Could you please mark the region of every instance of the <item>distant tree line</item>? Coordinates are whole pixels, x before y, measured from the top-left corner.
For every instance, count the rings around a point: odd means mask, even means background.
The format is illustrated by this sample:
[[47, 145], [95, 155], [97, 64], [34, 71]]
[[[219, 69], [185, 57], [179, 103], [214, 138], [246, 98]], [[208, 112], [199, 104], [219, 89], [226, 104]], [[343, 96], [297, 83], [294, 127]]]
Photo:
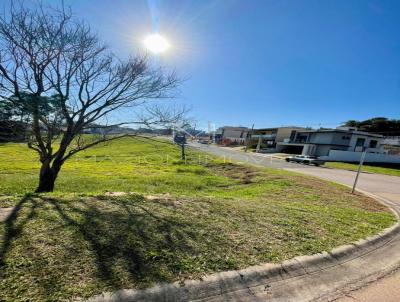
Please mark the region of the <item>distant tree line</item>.
[[[32, 93], [20, 92], [18, 97], [14, 95], [10, 97], [1, 99], [0, 102], [0, 142], [18, 142], [29, 141], [31, 134], [32, 136], [30, 122], [32, 115], [35, 111], [40, 115], [45, 116], [55, 116], [61, 109], [59, 105], [60, 104], [59, 97], [56, 95], [48, 97], [49, 96], [42, 96], [35, 98]], [[40, 125], [39, 128], [43, 130], [45, 129], [44, 125]], [[60, 121], [54, 120], [52, 124], [57, 123]], [[60, 133], [61, 129], [56, 132]]]
[[362, 121], [352, 120], [345, 122], [343, 126], [353, 127], [357, 127], [358, 130], [372, 133], [381, 134], [385, 136], [400, 136], [400, 119], [390, 119], [383, 117], [376, 117]]

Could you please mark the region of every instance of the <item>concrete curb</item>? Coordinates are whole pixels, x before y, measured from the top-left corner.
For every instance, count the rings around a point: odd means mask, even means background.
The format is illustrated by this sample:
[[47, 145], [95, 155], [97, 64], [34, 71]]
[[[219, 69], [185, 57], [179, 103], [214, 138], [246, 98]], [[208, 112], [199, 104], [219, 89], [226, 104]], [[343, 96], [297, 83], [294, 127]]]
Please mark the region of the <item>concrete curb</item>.
[[[144, 290], [120, 290], [113, 293], [106, 293], [90, 298], [88, 302], [162, 301], [167, 302], [172, 301], [265, 301], [270, 296], [273, 301], [301, 301], [295, 298], [297, 289], [295, 284], [298, 283], [302, 286], [307, 285], [304, 279], [300, 282], [299, 278], [310, 276], [317, 277], [325, 271], [335, 267], [343, 266], [348, 262], [357, 262], [357, 258], [361, 259], [391, 243], [395, 239], [400, 239], [400, 209], [389, 201], [366, 192], [360, 192], [373, 198], [389, 207], [397, 217], [398, 223], [374, 236], [354, 242], [353, 244], [340, 246], [331, 251], [312, 255], [299, 256], [278, 264], [268, 263], [243, 269], [216, 273], [206, 276], [201, 280], [188, 280], [183, 283], [177, 282], [169, 284], [160, 284]], [[339, 286], [338, 282], [330, 289], [326, 283], [330, 284], [329, 279], [319, 286], [319, 291], [323, 285], [322, 295], [326, 296], [338, 291]], [[352, 272], [361, 279], [382, 272], [384, 268], [375, 272], [359, 272], [355, 266]], [[301, 294], [302, 302], [318, 298], [315, 294], [306, 297]], [[345, 275], [340, 275], [342, 287], [344, 281], [357, 282], [353, 280], [347, 280]], [[291, 282], [293, 286], [284, 286], [280, 285], [274, 286], [274, 292], [269, 288], [275, 284], [287, 284]], [[253, 294], [253, 290], [262, 291], [262, 299]], [[251, 295], [252, 299], [240, 298]]]

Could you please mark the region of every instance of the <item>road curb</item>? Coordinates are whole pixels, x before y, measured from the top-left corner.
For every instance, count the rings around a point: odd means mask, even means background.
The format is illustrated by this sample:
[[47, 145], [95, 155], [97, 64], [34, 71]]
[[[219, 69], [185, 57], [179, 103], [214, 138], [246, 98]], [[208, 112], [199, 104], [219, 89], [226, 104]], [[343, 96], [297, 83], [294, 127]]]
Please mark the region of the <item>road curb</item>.
[[[363, 191], [358, 191], [389, 207], [397, 217], [397, 223], [374, 236], [359, 240], [352, 244], [340, 246], [328, 252], [311, 255], [298, 256], [278, 264], [268, 263], [237, 270], [216, 273], [206, 276], [201, 280], [190, 280], [168, 284], [159, 284], [151, 288], [140, 290], [121, 290], [111, 293], [104, 293], [86, 300], [90, 302], [157, 301], [169, 302], [176, 301], [217, 301], [228, 300], [217, 298], [228, 294], [232, 300], [242, 300], [231, 297], [240, 297], [244, 295], [252, 295], [252, 288], [257, 289], [262, 288], [263, 296], [268, 296], [269, 288], [272, 284], [284, 281], [297, 280], [301, 277], [318, 274], [333, 267], [342, 265], [350, 261], [355, 261], [383, 247], [396, 238], [400, 238], [400, 209], [391, 202], [385, 199]], [[289, 286], [276, 289], [270, 297], [278, 297], [278, 301], [287, 301], [279, 300], [280, 296], [295, 294], [296, 289]], [[254, 299], [243, 301], [264, 301], [264, 299], [260, 300], [254, 295]], [[337, 292], [338, 287], [330, 289], [332, 293]], [[329, 288], [322, 294], [329, 295]], [[340, 277], [346, 280], [346, 275]]]

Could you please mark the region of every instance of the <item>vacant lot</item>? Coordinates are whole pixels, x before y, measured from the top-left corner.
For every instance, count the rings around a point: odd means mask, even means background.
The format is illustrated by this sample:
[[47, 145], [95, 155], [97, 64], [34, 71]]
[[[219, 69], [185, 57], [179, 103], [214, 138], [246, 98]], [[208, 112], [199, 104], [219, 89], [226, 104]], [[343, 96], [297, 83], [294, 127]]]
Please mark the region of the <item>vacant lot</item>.
[[[211, 272], [240, 268], [265, 262], [277, 262], [302, 254], [310, 254], [322, 251], [369, 236], [391, 225], [395, 218], [385, 207], [361, 195], [350, 195], [345, 187], [286, 172], [242, 166], [208, 157], [201, 153], [190, 151], [187, 163], [179, 161], [179, 149], [166, 143], [142, 142], [127, 139], [86, 151], [67, 163], [59, 178], [55, 193], [42, 195], [25, 194], [35, 188], [38, 166], [34, 154], [23, 145], [5, 144], [0, 147], [0, 207], [16, 206], [10, 216], [0, 224], [0, 301], [58, 301], [75, 299], [121, 288], [140, 288], [159, 282], [196, 278]], [[126, 195], [120, 192], [135, 192]]]
[[[397, 167], [384, 167], [367, 165], [363, 165], [362, 167], [362, 171], [370, 173], [380, 174], [394, 176], [400, 176], [400, 165]], [[357, 171], [359, 165], [357, 164], [338, 162], [327, 162], [325, 165], [328, 167], [347, 170], [353, 171]]]

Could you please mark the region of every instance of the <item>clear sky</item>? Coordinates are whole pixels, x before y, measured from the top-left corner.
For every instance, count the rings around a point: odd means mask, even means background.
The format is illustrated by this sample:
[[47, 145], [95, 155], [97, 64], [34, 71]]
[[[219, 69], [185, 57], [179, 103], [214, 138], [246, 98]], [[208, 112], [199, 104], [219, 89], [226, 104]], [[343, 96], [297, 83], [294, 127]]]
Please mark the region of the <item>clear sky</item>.
[[[400, 119], [400, 1], [369, 0], [246, 0], [124, 0], [64, 0], [78, 16], [84, 18], [119, 55], [126, 56], [142, 50], [142, 40], [155, 26], [157, 18], [159, 31], [168, 38], [172, 46], [168, 52], [158, 59], [161, 64], [170, 68], [175, 68], [179, 75], [186, 80], [180, 91], [179, 102], [190, 105], [200, 126], [206, 127], [208, 121], [220, 125], [237, 125], [262, 127], [288, 125], [333, 127], [349, 119], [366, 119], [377, 115]], [[46, 0], [52, 4], [59, 1]]]

